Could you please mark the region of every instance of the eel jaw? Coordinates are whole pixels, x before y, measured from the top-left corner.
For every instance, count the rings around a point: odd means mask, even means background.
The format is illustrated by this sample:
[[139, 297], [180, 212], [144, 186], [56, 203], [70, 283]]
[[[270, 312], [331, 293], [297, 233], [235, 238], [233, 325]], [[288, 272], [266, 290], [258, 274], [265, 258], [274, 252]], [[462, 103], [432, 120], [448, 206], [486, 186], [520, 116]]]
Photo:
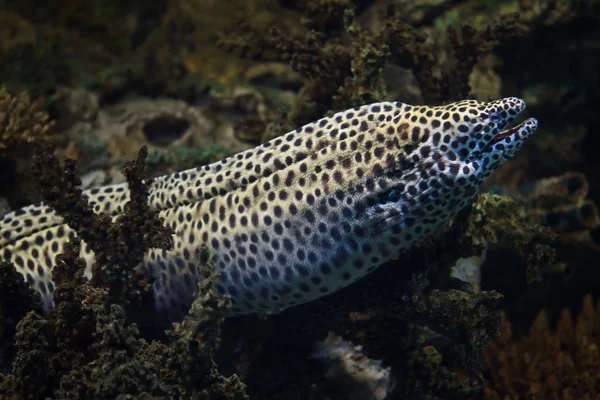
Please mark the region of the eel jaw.
[[497, 133], [488, 144], [488, 145], [492, 145], [496, 143], [501, 141], [503, 139], [511, 136], [519, 130], [520, 126], [519, 124], [518, 126], [507, 129], [504, 130]]
[[524, 143], [528, 140], [538, 127], [538, 121], [534, 118], [529, 118], [517, 126], [500, 131], [488, 142], [482, 150], [482, 155], [489, 154], [496, 154], [500, 156], [503, 162], [513, 157]]
[[530, 118], [516, 126], [499, 131], [485, 146], [483, 150], [491, 150], [496, 145], [503, 142], [507, 144], [512, 142], [519, 145], [526, 141], [537, 128], [538, 123], [535, 118]]

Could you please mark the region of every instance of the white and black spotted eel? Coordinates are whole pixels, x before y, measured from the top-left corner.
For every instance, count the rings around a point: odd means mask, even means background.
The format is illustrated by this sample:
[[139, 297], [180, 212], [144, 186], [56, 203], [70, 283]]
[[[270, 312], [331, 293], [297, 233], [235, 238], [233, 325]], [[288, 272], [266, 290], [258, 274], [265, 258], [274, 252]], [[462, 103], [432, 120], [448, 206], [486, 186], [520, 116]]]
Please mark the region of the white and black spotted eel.
[[[153, 289], [157, 308], [161, 310], [180, 310], [190, 304], [199, 279], [196, 270], [199, 246], [207, 245], [220, 275], [218, 289], [231, 295], [233, 302], [231, 315], [273, 311], [304, 303], [341, 289], [362, 277], [433, 231], [471, 201], [482, 183], [497, 167], [512, 157], [537, 128], [537, 121], [532, 118], [513, 128], [501, 130], [525, 108], [525, 103], [516, 97], [490, 102], [467, 100], [439, 107], [413, 106], [397, 102], [385, 102], [357, 107], [311, 123], [261, 145], [213, 164], [157, 178], [152, 184], [149, 202], [175, 231], [172, 251], [149, 250], [142, 263], [155, 279]], [[51, 307], [54, 287], [51, 271], [57, 254], [62, 252], [66, 241], [75, 234], [51, 208], [42, 204], [23, 208], [5, 216], [0, 223], [0, 258], [12, 262], [27, 282], [39, 292], [47, 308]], [[119, 214], [128, 200], [128, 186], [121, 184], [84, 191], [98, 213]], [[95, 256], [84, 242], [81, 253], [87, 264], [86, 275], [90, 275]]]

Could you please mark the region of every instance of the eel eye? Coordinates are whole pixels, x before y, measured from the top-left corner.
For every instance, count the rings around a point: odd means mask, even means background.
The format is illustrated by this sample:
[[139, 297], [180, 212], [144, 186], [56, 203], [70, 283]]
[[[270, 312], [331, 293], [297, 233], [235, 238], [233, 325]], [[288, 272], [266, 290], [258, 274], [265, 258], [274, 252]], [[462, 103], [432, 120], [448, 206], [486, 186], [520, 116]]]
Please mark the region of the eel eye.
[[492, 122], [499, 122], [501, 119], [501, 114], [497, 112], [491, 112], [489, 115], [488, 119]]

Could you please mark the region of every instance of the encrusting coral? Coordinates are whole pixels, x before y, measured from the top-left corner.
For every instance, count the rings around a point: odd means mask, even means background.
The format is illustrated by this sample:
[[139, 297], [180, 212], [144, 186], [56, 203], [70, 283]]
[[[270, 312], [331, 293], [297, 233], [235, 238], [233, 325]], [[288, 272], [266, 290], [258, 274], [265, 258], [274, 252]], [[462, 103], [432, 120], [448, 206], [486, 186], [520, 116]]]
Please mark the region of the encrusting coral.
[[594, 306], [592, 296], [588, 295], [584, 299], [580, 313], [574, 323], [571, 313], [568, 309], [563, 309], [557, 322], [555, 331], [551, 329], [547, 312], [540, 312], [530, 328], [529, 334], [522, 337], [516, 337], [505, 313], [500, 328], [501, 334], [484, 353], [485, 365], [487, 369], [487, 385], [484, 390], [484, 398], [489, 400], [538, 399], [597, 399], [600, 394], [598, 383], [600, 379], [600, 301]]

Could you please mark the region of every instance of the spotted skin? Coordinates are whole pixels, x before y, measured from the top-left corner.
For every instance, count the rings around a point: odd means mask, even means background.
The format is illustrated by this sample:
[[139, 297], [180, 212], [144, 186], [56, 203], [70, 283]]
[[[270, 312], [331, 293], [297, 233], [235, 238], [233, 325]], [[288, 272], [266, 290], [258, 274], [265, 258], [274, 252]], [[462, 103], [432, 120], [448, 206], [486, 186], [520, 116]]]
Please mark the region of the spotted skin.
[[[149, 202], [175, 231], [172, 251], [149, 250], [142, 264], [156, 280], [153, 288], [157, 309], [169, 312], [181, 312], [190, 304], [198, 280], [196, 267], [200, 245], [207, 245], [220, 275], [218, 291], [232, 295], [232, 315], [279, 310], [316, 299], [351, 284], [429, 234], [470, 202], [485, 179], [500, 165], [512, 157], [537, 128], [537, 121], [532, 118], [513, 128], [502, 131], [525, 107], [525, 103], [515, 97], [487, 103], [467, 100], [439, 107], [413, 106], [396, 102], [376, 103], [341, 112], [307, 125], [264, 144], [213, 164], [157, 178], [151, 186]], [[13, 263], [26, 280], [40, 293], [47, 308], [53, 306], [51, 269], [65, 242], [76, 234], [48, 207], [40, 203], [8, 214], [0, 223], [0, 257]], [[126, 184], [101, 187], [85, 191], [96, 212], [108, 213], [115, 218], [123, 209], [129, 195]], [[90, 276], [95, 257], [85, 242], [80, 253], [87, 263], [86, 276]]]

